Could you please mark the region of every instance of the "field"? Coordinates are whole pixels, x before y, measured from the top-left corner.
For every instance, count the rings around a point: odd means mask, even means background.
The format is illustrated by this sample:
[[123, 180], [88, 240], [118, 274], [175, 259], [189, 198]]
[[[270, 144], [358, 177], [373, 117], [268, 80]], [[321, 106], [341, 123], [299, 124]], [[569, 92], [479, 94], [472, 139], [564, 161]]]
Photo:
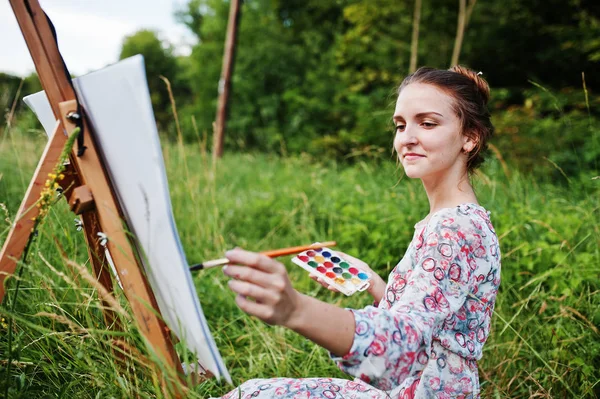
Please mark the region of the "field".
[[[547, 183], [522, 174], [492, 158], [481, 173], [473, 178], [481, 205], [492, 211], [491, 217], [499, 237], [502, 251], [502, 281], [495, 312], [493, 329], [479, 364], [483, 398], [591, 398], [600, 396], [600, 180], [589, 174]], [[214, 166], [201, 140], [195, 144], [163, 144], [176, 223], [190, 263], [221, 256], [224, 250], [238, 246], [256, 251], [332, 239], [338, 241], [339, 248], [366, 261], [385, 278], [403, 254], [413, 233], [413, 225], [427, 214], [428, 206], [421, 184], [404, 177], [391, 156], [388, 162], [358, 161], [351, 164], [329, 163], [305, 154], [278, 157], [261, 154], [228, 154]], [[27, 262], [19, 267], [18, 278], [10, 279], [7, 297], [0, 310], [0, 397], [21, 398], [97, 398], [164, 397], [169, 395], [161, 388], [156, 369], [129, 315], [126, 301], [118, 294], [118, 310], [126, 331], [114, 332], [105, 327], [93, 280], [87, 267], [85, 245], [63, 200], [54, 205], [31, 249]], [[236, 307], [221, 270], [210, 269], [197, 275], [196, 288], [213, 335], [236, 384], [252, 378], [282, 376], [293, 377], [346, 376], [329, 360], [326, 351], [295, 334], [248, 317]], [[4, 240], [45, 141], [41, 135], [13, 128], [0, 137], [0, 243]], [[344, 296], [326, 291], [308, 278], [306, 273], [284, 258], [294, 285], [300, 291], [343, 307], [361, 307], [371, 303], [367, 295]], [[187, 394], [193, 399], [221, 395], [232, 388], [212, 380], [192, 388]], [[129, 346], [128, 373], [113, 358], [109, 346], [117, 338]]]

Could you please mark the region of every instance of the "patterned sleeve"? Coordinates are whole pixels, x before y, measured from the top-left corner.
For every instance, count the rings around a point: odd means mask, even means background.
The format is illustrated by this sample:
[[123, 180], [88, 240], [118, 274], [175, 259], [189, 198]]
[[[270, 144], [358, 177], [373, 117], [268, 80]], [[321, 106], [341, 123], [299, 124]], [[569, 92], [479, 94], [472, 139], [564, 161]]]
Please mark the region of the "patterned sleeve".
[[415, 362], [426, 363], [429, 357], [433, 333], [439, 328], [447, 317], [462, 307], [473, 284], [472, 273], [473, 261], [464, 231], [469, 228], [471, 218], [447, 210], [433, 215], [423, 233], [424, 239], [416, 240], [412, 262], [413, 270], [405, 275], [406, 285], [400, 298], [394, 302], [390, 309], [382, 309], [369, 306], [360, 310], [353, 310], [356, 325], [354, 341], [349, 353], [340, 359], [332, 356], [342, 370], [380, 389], [389, 390], [401, 383], [409, 374]]

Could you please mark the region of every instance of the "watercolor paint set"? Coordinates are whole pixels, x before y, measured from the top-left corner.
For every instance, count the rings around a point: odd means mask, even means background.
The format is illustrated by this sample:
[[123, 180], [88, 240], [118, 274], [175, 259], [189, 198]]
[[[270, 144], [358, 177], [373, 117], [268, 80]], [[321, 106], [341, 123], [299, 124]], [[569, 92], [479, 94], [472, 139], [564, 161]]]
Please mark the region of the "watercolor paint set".
[[365, 272], [329, 248], [324, 247], [317, 249], [311, 249], [303, 252], [292, 258], [292, 262], [303, 268], [313, 275], [315, 275], [346, 295], [349, 296], [357, 292], [366, 290], [370, 286], [371, 277], [370, 273]]

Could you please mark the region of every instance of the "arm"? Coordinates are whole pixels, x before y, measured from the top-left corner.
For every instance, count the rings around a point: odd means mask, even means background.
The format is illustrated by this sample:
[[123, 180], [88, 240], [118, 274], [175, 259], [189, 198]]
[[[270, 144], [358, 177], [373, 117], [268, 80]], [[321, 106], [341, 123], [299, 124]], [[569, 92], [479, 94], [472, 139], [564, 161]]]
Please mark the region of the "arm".
[[467, 295], [473, 286], [472, 272], [467, 260], [471, 255], [459, 222], [442, 217], [430, 220], [427, 230], [429, 239], [412, 253], [413, 270], [402, 277], [406, 279], [402, 289], [398, 293], [399, 297], [389, 310], [371, 307], [360, 310], [353, 310], [356, 323], [356, 335], [350, 352], [342, 358], [333, 357], [342, 370], [364, 380], [374, 386], [383, 389], [390, 389], [398, 385], [410, 371], [415, 363], [427, 361], [434, 335], [441, 327], [448, 316], [456, 312], [464, 305]]
[[287, 327], [304, 336], [324, 348], [338, 356], [344, 356], [349, 352], [353, 342], [355, 333], [355, 322], [353, 314], [350, 310], [344, 309], [338, 307], [301, 294], [301, 305], [299, 311], [296, 316], [285, 325]]
[[[226, 253], [226, 257], [238, 265], [227, 266], [222, 270], [225, 274], [234, 278], [229, 283], [230, 288], [238, 294], [235, 300], [237, 304], [244, 312], [257, 317], [270, 324], [282, 325], [295, 331], [340, 357], [348, 353], [354, 338], [355, 323], [352, 312], [298, 293], [291, 285], [285, 267], [280, 263], [263, 255], [237, 249]], [[254, 301], [250, 300], [246, 297], [252, 297]]]

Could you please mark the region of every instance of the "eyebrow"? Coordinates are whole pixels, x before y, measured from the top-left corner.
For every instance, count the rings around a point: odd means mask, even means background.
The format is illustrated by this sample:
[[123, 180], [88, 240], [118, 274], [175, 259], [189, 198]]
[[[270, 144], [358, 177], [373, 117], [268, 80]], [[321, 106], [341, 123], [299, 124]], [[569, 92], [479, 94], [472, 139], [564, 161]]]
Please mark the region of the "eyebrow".
[[[439, 115], [437, 116], [443, 117], [443, 115], [437, 112], [433, 111], [430, 111], [426, 112], [422, 112], [415, 115], [415, 118], [418, 118], [432, 114]], [[394, 121], [397, 121], [401, 119], [405, 119], [400, 115], [394, 115], [393, 118]]]

